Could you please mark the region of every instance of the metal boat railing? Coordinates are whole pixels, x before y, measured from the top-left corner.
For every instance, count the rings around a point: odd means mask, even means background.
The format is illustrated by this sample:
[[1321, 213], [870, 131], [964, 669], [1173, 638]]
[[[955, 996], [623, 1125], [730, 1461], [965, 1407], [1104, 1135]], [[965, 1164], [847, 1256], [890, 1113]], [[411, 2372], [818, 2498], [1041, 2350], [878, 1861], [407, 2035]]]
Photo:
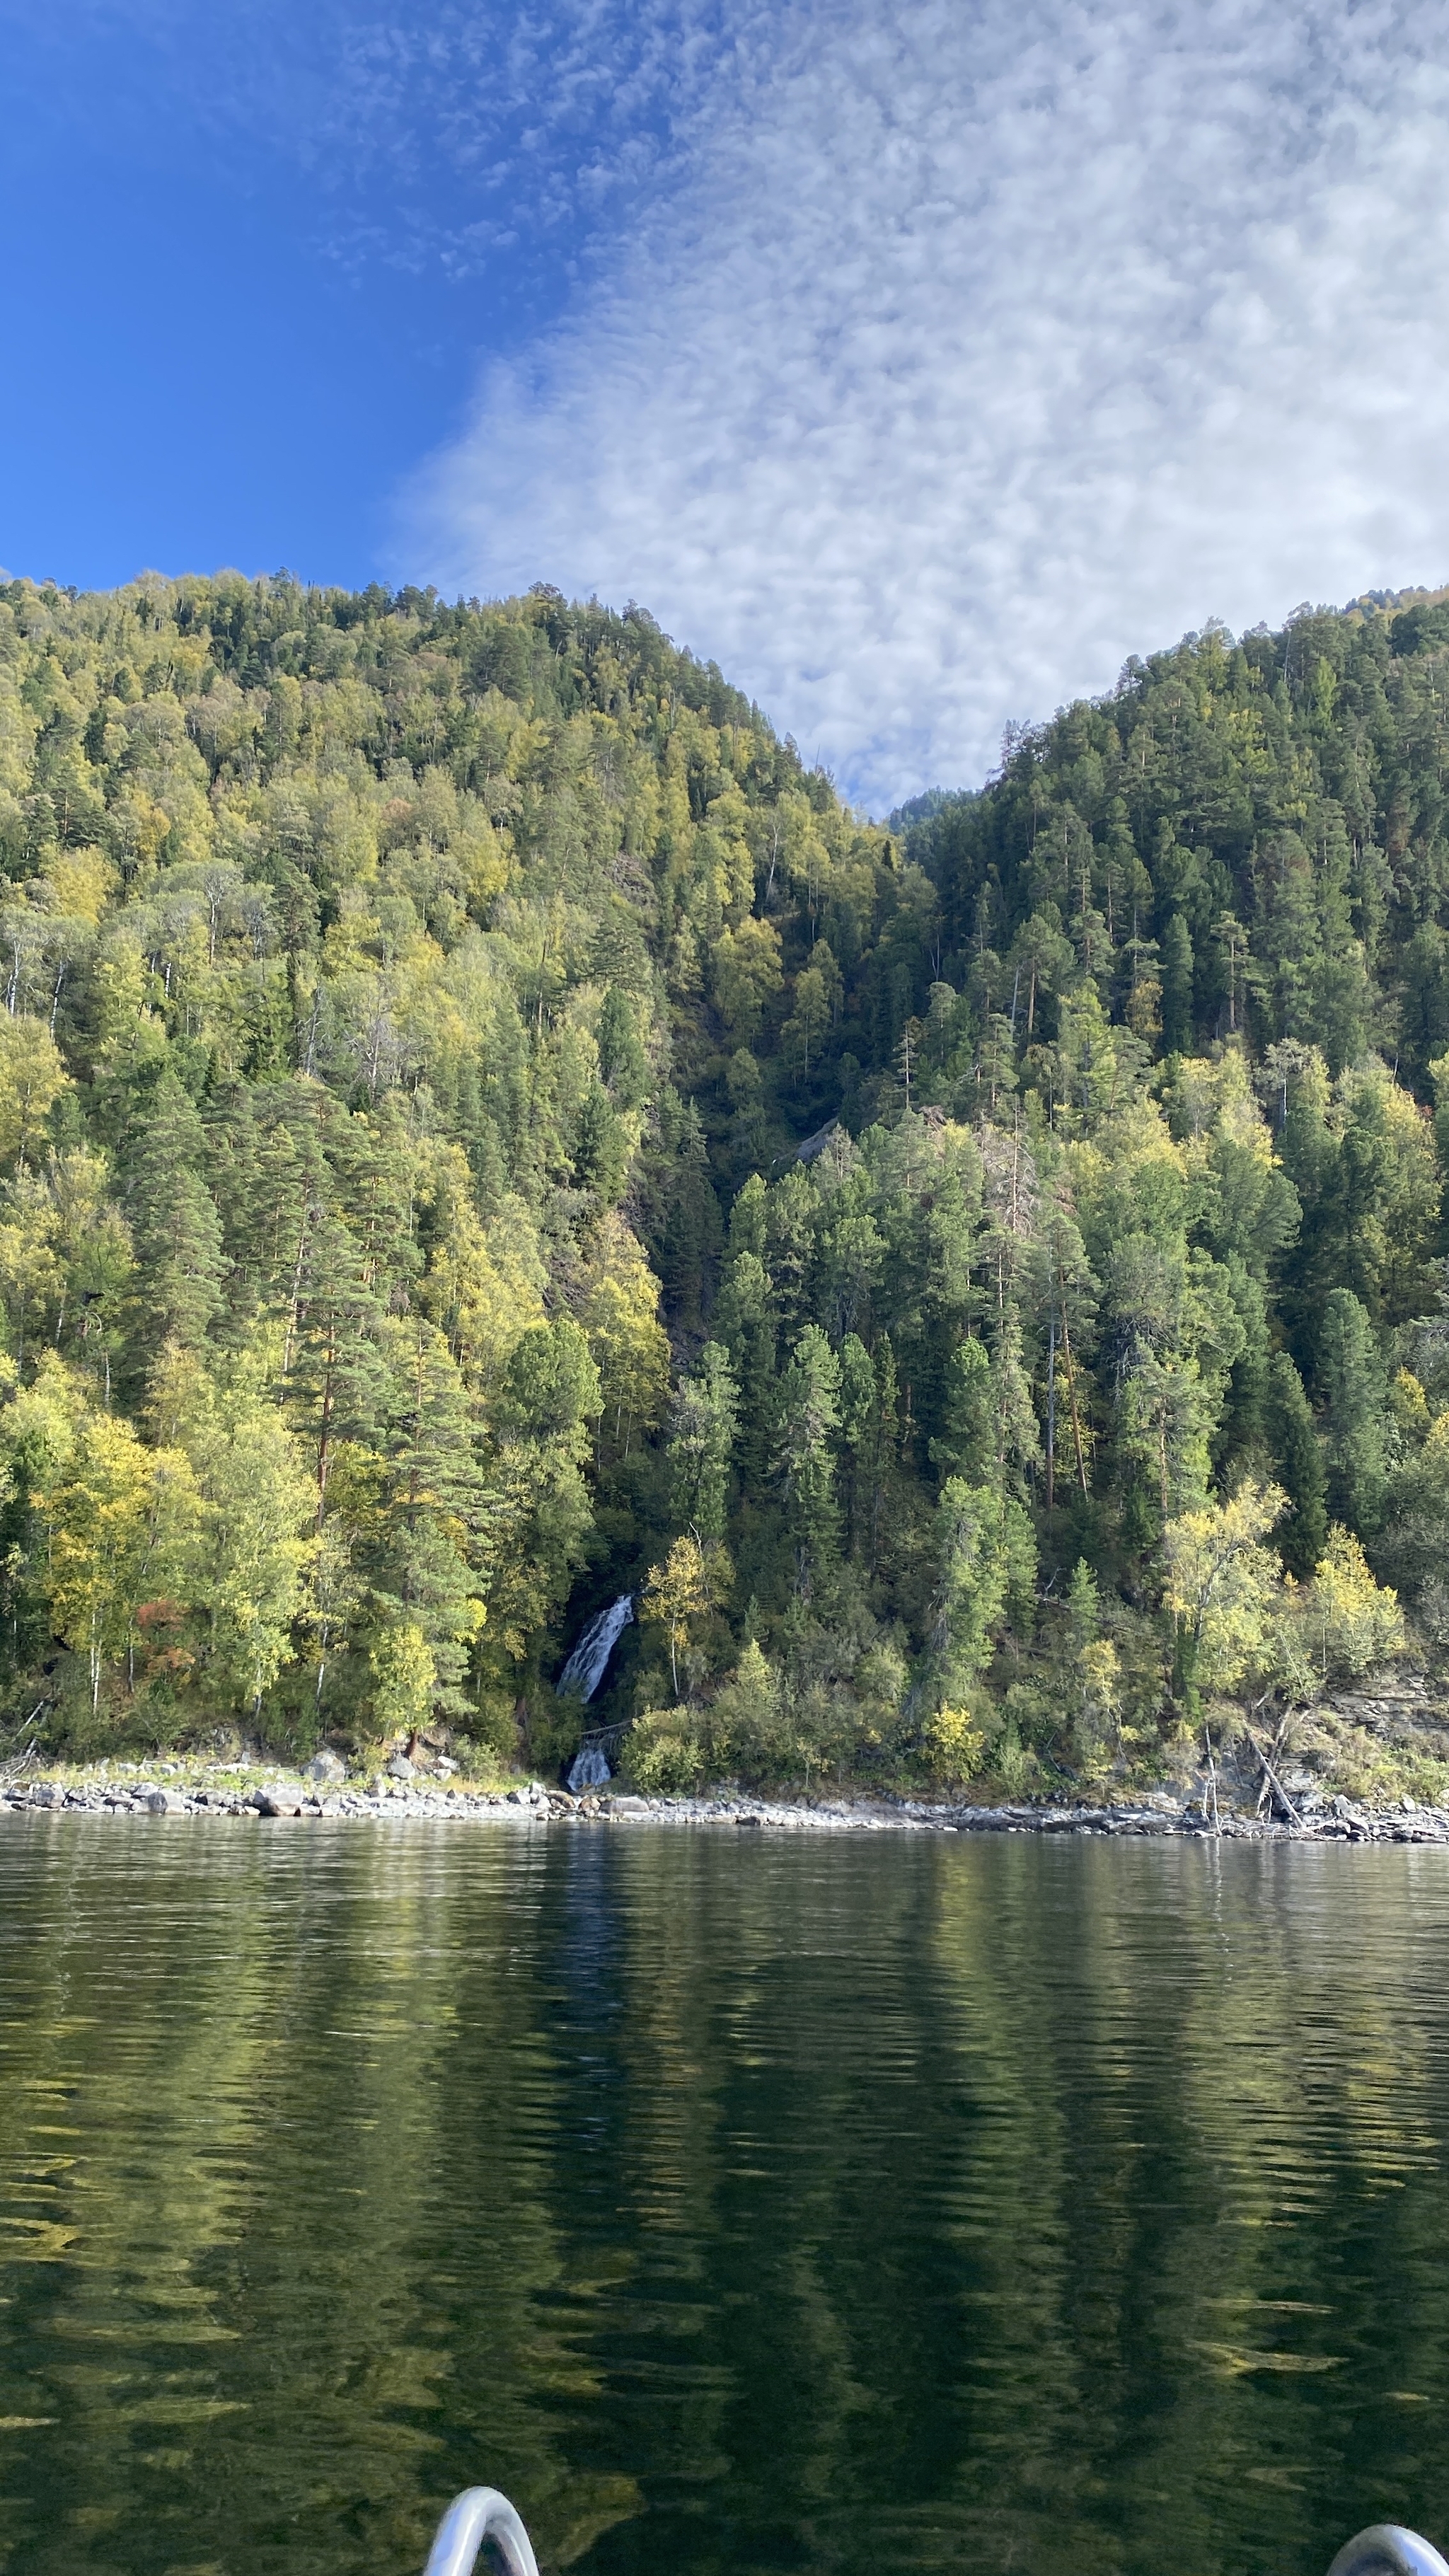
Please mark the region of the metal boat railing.
[[1443, 2556], [1419, 2535], [1403, 2526], [1380, 2524], [1366, 2528], [1343, 2546], [1333, 2561], [1327, 2576], [1449, 2576]]
[[[507, 2498], [494, 2488], [478, 2487], [460, 2493], [442, 2519], [423, 2576], [470, 2576], [485, 2544], [501, 2562], [506, 2576], [539, 2576], [535, 2559], [523, 2521]], [[1419, 2535], [1403, 2526], [1381, 2524], [1368, 2527], [1344, 2545], [1333, 2560], [1327, 2576], [1449, 2576], [1449, 2566], [1436, 2549]]]
[[451, 2504], [440, 2525], [427, 2562], [425, 2576], [469, 2576], [485, 2544], [496, 2554], [508, 2576], [538, 2576], [535, 2558], [524, 2524], [509, 2500], [497, 2490], [484, 2486], [463, 2491]]

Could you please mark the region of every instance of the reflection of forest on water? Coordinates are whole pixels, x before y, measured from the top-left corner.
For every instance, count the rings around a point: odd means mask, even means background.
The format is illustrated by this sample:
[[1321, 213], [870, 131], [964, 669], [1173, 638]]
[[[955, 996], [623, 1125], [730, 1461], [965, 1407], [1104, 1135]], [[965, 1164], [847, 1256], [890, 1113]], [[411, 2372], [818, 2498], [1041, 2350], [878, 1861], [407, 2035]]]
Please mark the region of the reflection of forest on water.
[[1440, 1853], [859, 1838], [805, 1846], [685, 1832], [147, 1827], [36, 1820], [5, 1827], [0, 1849], [0, 2564], [37, 2576], [413, 2570], [448, 2494], [480, 2477], [504, 2486], [533, 2525], [543, 2563], [620, 2576], [826, 2569], [1181, 2570], [1321, 2570], [1348, 2531], [1386, 2514], [1449, 2537], [1449, 2206], [1444, 2187], [1449, 1867]]

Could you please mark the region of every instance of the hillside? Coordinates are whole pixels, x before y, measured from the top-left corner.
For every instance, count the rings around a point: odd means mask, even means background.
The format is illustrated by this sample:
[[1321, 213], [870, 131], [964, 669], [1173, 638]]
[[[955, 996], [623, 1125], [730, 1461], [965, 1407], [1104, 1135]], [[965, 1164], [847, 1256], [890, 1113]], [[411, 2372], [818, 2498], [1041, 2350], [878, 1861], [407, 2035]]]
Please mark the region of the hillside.
[[[585, 1615], [627, 1588], [640, 1599], [598, 1714], [636, 1721], [624, 1758], [638, 1781], [989, 1778], [1017, 1788], [1155, 1772], [1249, 1695], [1274, 1723], [1414, 1640], [1431, 1655], [1449, 1632], [1449, 1378], [1435, 1074], [1449, 1075], [1449, 607], [1364, 603], [1233, 640], [1216, 630], [1129, 668], [1114, 696], [1017, 739], [981, 795], [919, 799], [892, 831], [856, 817], [741, 696], [652, 625], [543, 592], [489, 607], [220, 576], [80, 597], [19, 582], [0, 589], [0, 1065], [4, 1694], [12, 1737], [77, 1752], [258, 1730], [280, 1751], [430, 1734], [467, 1763], [552, 1767], [581, 1723], [550, 1687]], [[1336, 1753], [1368, 1786], [1382, 1757], [1367, 1738]]]

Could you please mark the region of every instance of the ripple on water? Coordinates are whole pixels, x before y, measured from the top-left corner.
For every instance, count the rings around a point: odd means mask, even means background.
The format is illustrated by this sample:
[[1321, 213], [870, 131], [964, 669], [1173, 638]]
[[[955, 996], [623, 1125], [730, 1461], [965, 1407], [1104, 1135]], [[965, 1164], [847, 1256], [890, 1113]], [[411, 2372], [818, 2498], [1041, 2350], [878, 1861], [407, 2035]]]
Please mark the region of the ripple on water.
[[1442, 2147], [1449, 2110], [1449, 1853], [1076, 1842], [568, 1835], [217, 1835], [204, 1824], [122, 1832], [69, 1821], [0, 1828], [0, 2565], [35, 2576], [411, 2570], [450, 2491], [487, 2477], [520, 2503], [546, 2566], [632, 2575], [991, 2568], [1036, 2575], [1321, 2569], [1348, 2530], [1387, 2517], [1449, 2535], [1449, 2207]]

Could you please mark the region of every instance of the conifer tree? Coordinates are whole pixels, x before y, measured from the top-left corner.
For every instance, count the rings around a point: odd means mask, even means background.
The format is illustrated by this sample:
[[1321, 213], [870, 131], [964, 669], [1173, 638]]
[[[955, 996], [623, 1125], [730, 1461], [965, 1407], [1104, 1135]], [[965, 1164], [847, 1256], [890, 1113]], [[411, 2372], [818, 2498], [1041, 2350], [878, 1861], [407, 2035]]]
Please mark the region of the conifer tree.
[[417, 1630], [432, 1662], [434, 1700], [441, 1709], [462, 1716], [470, 1706], [462, 1688], [471, 1649], [485, 1622], [483, 1587], [474, 1566], [486, 1529], [487, 1501], [469, 1396], [441, 1335], [421, 1319], [412, 1319], [391, 1337], [393, 1410], [382, 1477], [383, 1513], [368, 1565], [372, 1593], [385, 1624]]
[[220, 1219], [200, 1170], [205, 1157], [205, 1135], [196, 1106], [168, 1066], [128, 1138], [123, 1157], [125, 1204], [136, 1264], [132, 1295], [131, 1372], [133, 1384], [145, 1374], [146, 1354], [169, 1340], [190, 1351], [203, 1349], [222, 1302], [225, 1266]]
[[1328, 1534], [1327, 1484], [1322, 1447], [1299, 1373], [1287, 1352], [1278, 1352], [1270, 1362], [1267, 1428], [1277, 1478], [1286, 1493], [1288, 1508], [1274, 1536], [1285, 1565], [1300, 1581], [1310, 1578], [1322, 1557]]
[[701, 1351], [697, 1370], [678, 1385], [671, 1420], [668, 1447], [671, 1482], [671, 1514], [680, 1530], [693, 1530], [702, 1541], [720, 1541], [725, 1531], [730, 1471], [739, 1417], [739, 1395], [727, 1352], [719, 1343], [708, 1342]]
[[776, 1471], [784, 1497], [786, 1525], [794, 1555], [797, 1588], [802, 1598], [811, 1598], [828, 1575], [836, 1559], [839, 1526], [833, 1436], [839, 1427], [840, 1364], [820, 1327], [807, 1324], [779, 1381], [776, 1441]]
[[1333, 1289], [1325, 1303], [1319, 1337], [1317, 1377], [1324, 1403], [1328, 1509], [1332, 1518], [1370, 1537], [1381, 1525], [1386, 1495], [1389, 1428], [1386, 1374], [1367, 1314], [1351, 1289]]

